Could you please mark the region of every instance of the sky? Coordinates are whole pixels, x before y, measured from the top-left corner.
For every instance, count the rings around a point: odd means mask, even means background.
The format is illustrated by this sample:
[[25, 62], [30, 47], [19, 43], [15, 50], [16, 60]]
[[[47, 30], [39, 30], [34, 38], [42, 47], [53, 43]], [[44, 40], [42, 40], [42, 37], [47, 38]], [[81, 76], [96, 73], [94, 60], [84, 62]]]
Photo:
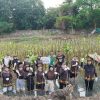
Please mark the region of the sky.
[[45, 8], [54, 7], [56, 7], [63, 3], [65, 0], [42, 0], [44, 4]]

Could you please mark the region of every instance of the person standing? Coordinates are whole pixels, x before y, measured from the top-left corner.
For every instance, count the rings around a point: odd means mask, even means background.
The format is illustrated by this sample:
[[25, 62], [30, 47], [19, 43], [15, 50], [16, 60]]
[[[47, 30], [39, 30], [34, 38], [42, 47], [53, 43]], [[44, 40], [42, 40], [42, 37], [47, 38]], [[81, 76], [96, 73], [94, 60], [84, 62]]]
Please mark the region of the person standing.
[[3, 67], [7, 67], [10, 68], [11, 66], [11, 62], [12, 58], [7, 54], [3, 59], [2, 63], [3, 61]]
[[80, 66], [83, 68], [84, 67], [85, 59], [83, 58], [81, 58], [80, 62]]
[[[27, 66], [31, 66], [31, 64], [29, 60], [29, 58], [30, 57], [26, 56], [23, 62], [23, 68], [25, 71]], [[33, 69], [33, 68], [32, 67], [32, 69]]]
[[59, 74], [60, 69], [62, 65], [65, 61], [65, 55], [60, 51], [58, 51], [58, 55], [56, 57], [56, 63], [55, 64], [56, 70]]
[[84, 65], [84, 70], [85, 74], [84, 77], [85, 83], [86, 91], [88, 91], [92, 92], [93, 90], [94, 80], [98, 81], [96, 80], [98, 80], [96, 71], [95, 67], [93, 63], [93, 60], [90, 58], [87, 59], [87, 63], [88, 64]]
[[18, 65], [18, 69], [16, 69], [17, 80], [16, 81], [16, 89], [19, 94], [22, 90], [23, 93], [25, 93], [25, 82], [26, 74], [23, 68], [23, 63], [21, 61]]
[[37, 92], [38, 95], [44, 95], [45, 83], [45, 74], [43, 70], [43, 67], [41, 66], [40, 65], [35, 73], [35, 79]]
[[56, 80], [58, 76], [58, 73], [54, 71], [54, 70], [53, 66], [49, 66], [49, 69], [46, 73], [45, 71], [45, 75], [47, 82], [48, 86], [47, 90], [49, 93], [50, 95], [53, 91], [54, 93], [55, 87], [55, 83], [54, 83]]
[[38, 67], [43, 66], [43, 63], [41, 59], [41, 56], [38, 56], [35, 62], [36, 69], [38, 69]]
[[13, 56], [12, 64], [13, 66], [13, 71], [17, 70], [16, 69], [16, 67], [20, 61], [17, 56]]
[[50, 58], [50, 62], [49, 67], [52, 66], [56, 65], [55, 64], [56, 58], [56, 56], [55, 56], [53, 51], [51, 51], [49, 56]]
[[65, 61], [65, 55], [60, 51], [58, 51], [58, 54], [56, 58], [56, 63], [60, 64], [61, 66]]
[[26, 82], [28, 93], [32, 94], [31, 93], [33, 92], [34, 88], [34, 75], [35, 77], [33, 70], [32, 66], [31, 68], [30, 65], [26, 65], [26, 71], [25, 69], [26, 75]]
[[73, 57], [72, 61], [71, 62], [70, 75], [70, 82], [74, 85], [76, 85], [76, 81], [78, 73], [79, 67], [79, 62], [77, 58], [78, 57]]
[[27, 56], [26, 56], [23, 62], [24, 66], [30, 63], [29, 57]]
[[60, 87], [58, 88], [63, 89], [65, 86], [66, 88], [66, 86], [69, 82], [70, 69], [70, 68], [65, 65], [67, 64], [63, 64], [61, 70], [60, 68], [59, 79], [59, 83]]
[[3, 83], [3, 92], [4, 94], [8, 92], [13, 90], [12, 81], [12, 75], [8, 67], [5, 67], [2, 73]]

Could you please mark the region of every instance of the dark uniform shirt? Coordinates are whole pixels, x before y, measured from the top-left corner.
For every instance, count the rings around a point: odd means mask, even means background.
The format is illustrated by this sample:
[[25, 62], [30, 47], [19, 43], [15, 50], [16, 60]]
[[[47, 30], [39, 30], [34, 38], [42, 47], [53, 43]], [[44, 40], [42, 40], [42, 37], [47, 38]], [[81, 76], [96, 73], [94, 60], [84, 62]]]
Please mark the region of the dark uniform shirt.
[[12, 74], [9, 72], [3, 71], [2, 75], [3, 81], [3, 85], [6, 86], [12, 85]]
[[67, 82], [69, 81], [70, 70], [65, 70], [61, 68], [60, 71], [59, 76], [59, 80], [64, 82], [68, 81]]
[[44, 72], [42, 71], [37, 71], [36, 78], [37, 85], [38, 84], [46, 82], [45, 81], [44, 76]]
[[63, 55], [58, 55], [56, 58], [59, 64], [62, 65], [64, 62], [65, 56]]
[[87, 63], [84, 67], [85, 73], [85, 79], [91, 80], [94, 79], [95, 75], [97, 78], [97, 74], [95, 68], [93, 64], [89, 65]]
[[[71, 72], [74, 73], [78, 71], [78, 67], [79, 65], [77, 61], [71, 61]], [[76, 66], [75, 67], [75, 65], [76, 65]]]
[[[16, 74], [18, 79], [25, 79], [26, 78], [26, 74], [24, 70], [20, 71], [18, 70], [19, 71], [19, 74], [16, 72]], [[19, 75], [20, 74], [20, 75]]]
[[50, 71], [50, 69], [45, 75], [47, 80], [55, 80], [56, 79], [58, 75], [57, 76], [57, 72], [55, 73], [54, 71]]

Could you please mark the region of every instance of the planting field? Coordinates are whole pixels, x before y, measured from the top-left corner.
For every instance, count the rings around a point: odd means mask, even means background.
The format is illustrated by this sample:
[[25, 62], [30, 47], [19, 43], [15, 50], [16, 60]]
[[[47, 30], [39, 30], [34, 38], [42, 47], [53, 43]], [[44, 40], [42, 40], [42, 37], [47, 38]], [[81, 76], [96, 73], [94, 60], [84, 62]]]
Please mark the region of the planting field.
[[[18, 35], [13, 36], [15, 35], [6, 36], [2, 38], [0, 38], [0, 59], [2, 62], [2, 58], [7, 54], [11, 55], [12, 56], [17, 55], [22, 61], [27, 55], [34, 54], [36, 57], [37, 55], [48, 56], [50, 52], [50, 51], [54, 51], [55, 53], [56, 54], [58, 50], [59, 50], [63, 51], [66, 56], [66, 59], [69, 63], [73, 56], [77, 56], [79, 59], [85, 57], [89, 54], [96, 53], [100, 55], [100, 35], [89, 36], [85, 35], [71, 35], [61, 34], [55, 35], [51, 33], [52, 34], [48, 34], [50, 35], [44, 33], [44, 34], [26, 34], [22, 33], [24, 34]], [[78, 85], [84, 88], [83, 72], [80, 72], [77, 83]], [[100, 77], [99, 80], [94, 86], [95, 88], [94, 92], [95, 92], [96, 95], [99, 91], [100, 93], [100, 87], [99, 83], [100, 81]], [[97, 73], [100, 75], [99, 67], [97, 67]], [[30, 100], [32, 99], [31, 97]]]
[[79, 58], [84, 57], [88, 56], [86, 55], [90, 53], [95, 53], [95, 52], [99, 54], [100, 54], [100, 35], [95, 36], [91, 36], [75, 35], [52, 35], [42, 34], [42, 35], [40, 34], [36, 35], [36, 34], [34, 35], [30, 34], [32, 35], [28, 35], [24, 34], [26, 35], [12, 36], [14, 37], [10, 36], [4, 38], [0, 38], [0, 61], [5, 54], [10, 54], [11, 56], [16, 55], [21, 59], [23, 59], [25, 56], [31, 54], [29, 53], [34, 53], [34, 55], [41, 55], [45, 56], [49, 54], [50, 51], [54, 51], [55, 53], [59, 50], [62, 50], [65, 54], [69, 62], [70, 60], [73, 56], [78, 56]]

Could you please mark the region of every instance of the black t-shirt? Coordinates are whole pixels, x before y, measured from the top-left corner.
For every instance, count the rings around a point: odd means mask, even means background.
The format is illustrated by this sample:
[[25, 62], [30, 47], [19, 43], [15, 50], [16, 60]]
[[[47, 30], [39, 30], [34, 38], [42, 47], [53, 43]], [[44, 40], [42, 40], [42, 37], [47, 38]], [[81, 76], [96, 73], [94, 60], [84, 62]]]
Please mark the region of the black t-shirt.
[[3, 84], [10, 84], [12, 79], [12, 74], [10, 73], [3, 72], [2, 75], [3, 80]]

